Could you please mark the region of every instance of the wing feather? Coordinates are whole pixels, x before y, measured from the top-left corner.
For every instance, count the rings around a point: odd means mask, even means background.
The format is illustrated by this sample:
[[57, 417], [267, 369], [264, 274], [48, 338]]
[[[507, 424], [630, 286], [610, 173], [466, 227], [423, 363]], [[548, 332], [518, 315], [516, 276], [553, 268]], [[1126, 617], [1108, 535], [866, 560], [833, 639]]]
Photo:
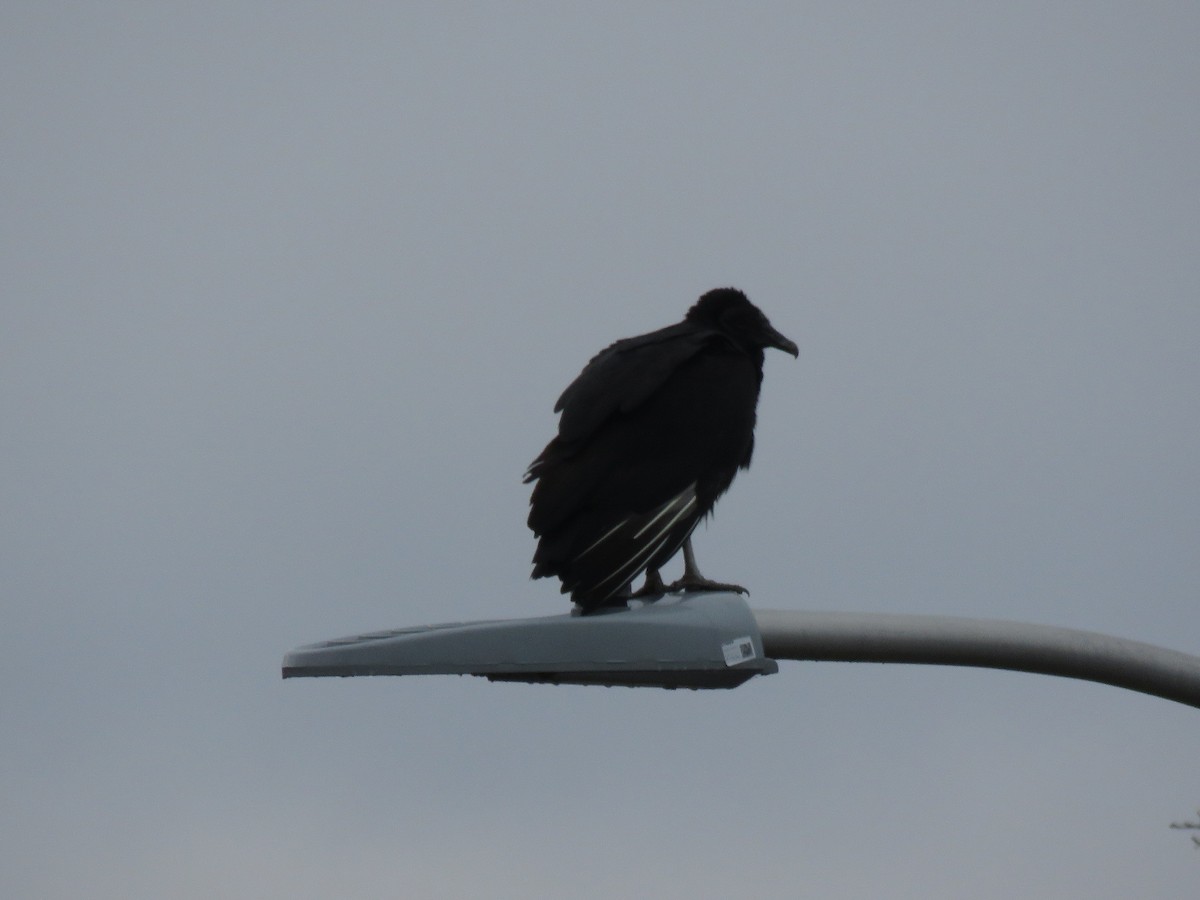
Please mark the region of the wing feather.
[[696, 491], [696, 484], [692, 484], [662, 505], [644, 514], [627, 516], [597, 540], [573, 556], [565, 574], [563, 592], [571, 591], [573, 598], [587, 604], [603, 603], [618, 593], [644, 569], [672, 557], [694, 529], [701, 517]]
[[703, 348], [718, 332], [687, 322], [683, 322], [651, 333], [618, 341], [596, 355], [560, 396], [554, 410], [561, 413], [558, 435], [562, 442], [570, 444], [588, 438], [607, 420], [618, 412], [627, 414], [635, 409], [657, 390], [679, 367]]

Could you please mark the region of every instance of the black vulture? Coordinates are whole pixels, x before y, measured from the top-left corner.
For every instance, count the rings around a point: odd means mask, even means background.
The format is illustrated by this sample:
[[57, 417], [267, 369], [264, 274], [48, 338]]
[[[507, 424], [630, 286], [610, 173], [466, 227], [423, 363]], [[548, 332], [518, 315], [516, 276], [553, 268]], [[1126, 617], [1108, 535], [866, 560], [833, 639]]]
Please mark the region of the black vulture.
[[[537, 481], [531, 496], [528, 524], [538, 540], [532, 577], [559, 576], [562, 588], [586, 613], [607, 606], [624, 606], [630, 596], [656, 597], [669, 590], [746, 590], [705, 579], [696, 567], [689, 536], [730, 485], [738, 470], [750, 467], [765, 348], [774, 347], [798, 357], [797, 345], [774, 329], [766, 317], [739, 289], [721, 288], [706, 292], [688, 311], [682, 322], [644, 335], [619, 340], [596, 355], [559, 397], [554, 410], [561, 413], [557, 434], [525, 472], [525, 483]], [[683, 547], [686, 571], [681, 579], [666, 587], [658, 570]], [[645, 571], [645, 585], [634, 595], [630, 583]]]

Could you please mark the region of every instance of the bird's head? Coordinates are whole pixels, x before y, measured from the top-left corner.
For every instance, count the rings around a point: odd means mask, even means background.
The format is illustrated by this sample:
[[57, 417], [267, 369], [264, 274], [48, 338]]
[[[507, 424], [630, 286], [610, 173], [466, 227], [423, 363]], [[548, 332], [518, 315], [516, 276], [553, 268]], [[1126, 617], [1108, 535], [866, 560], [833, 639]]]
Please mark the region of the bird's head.
[[799, 352], [796, 344], [775, 329], [764, 314], [739, 290], [732, 288], [719, 288], [707, 292], [691, 307], [686, 316], [686, 320], [714, 328], [725, 334], [738, 345], [748, 349], [776, 348], [797, 357]]

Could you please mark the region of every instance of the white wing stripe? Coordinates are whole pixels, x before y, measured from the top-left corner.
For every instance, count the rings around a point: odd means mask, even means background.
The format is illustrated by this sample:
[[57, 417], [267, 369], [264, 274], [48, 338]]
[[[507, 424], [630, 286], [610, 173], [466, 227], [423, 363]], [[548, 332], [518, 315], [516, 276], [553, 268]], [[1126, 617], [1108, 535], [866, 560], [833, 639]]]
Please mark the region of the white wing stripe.
[[[630, 577], [637, 571], [639, 566], [643, 564], [653, 556], [669, 538], [671, 529], [690, 509], [696, 505], [696, 499], [689, 488], [690, 496], [681, 509], [645, 544], [628, 560], [612, 572], [609, 576], [597, 583], [597, 588], [619, 577], [623, 572], [630, 571]], [[624, 578], [618, 584], [617, 590], [624, 585]]]
[[615, 526], [599, 538], [575, 557], [572, 561], [577, 561], [602, 543], [627, 524], [630, 519], [627, 518], [622, 520]]
[[635, 539], [640, 537], [655, 524], [658, 520], [671, 511], [692, 491], [690, 487], [683, 492], [665, 503], [659, 512], [652, 518], [640, 529], [633, 536]]
[[[624, 587], [628, 580], [631, 580], [633, 576], [637, 571], [636, 559], [639, 553], [630, 561], [633, 565], [628, 564], [619, 569], [599, 584], [604, 584], [613, 577], [620, 574], [623, 571], [628, 571], [629, 575], [617, 581], [614, 587], [604, 596], [605, 601], [610, 598]], [[649, 552], [645, 554], [645, 559], [651, 558], [666, 542], [669, 538], [669, 535], [649, 548]]]

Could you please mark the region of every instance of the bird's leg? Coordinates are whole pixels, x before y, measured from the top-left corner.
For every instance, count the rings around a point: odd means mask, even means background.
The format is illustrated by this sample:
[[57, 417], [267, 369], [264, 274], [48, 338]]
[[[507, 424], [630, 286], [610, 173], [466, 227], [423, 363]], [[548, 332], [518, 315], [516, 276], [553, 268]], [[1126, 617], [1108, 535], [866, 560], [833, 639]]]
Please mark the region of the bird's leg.
[[665, 586], [658, 569], [647, 569], [645, 573], [645, 580], [643, 586], [637, 591], [632, 593], [633, 598], [652, 600], [657, 599], [666, 593], [668, 589]]
[[730, 591], [749, 595], [749, 590], [737, 584], [715, 582], [703, 576], [697, 567], [694, 554], [689, 536], [684, 542], [683, 547], [685, 568], [683, 576], [665, 589], [670, 592], [683, 591]]

